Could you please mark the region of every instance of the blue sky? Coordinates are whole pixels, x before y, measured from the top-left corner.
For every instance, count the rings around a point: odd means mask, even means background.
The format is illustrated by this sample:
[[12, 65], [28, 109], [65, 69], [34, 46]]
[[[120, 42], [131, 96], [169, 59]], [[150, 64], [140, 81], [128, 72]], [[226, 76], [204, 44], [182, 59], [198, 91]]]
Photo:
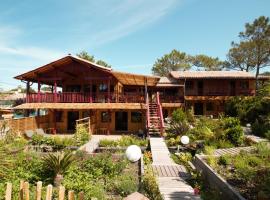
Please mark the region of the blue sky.
[[45, 64], [69, 53], [75, 54], [83, 50], [87, 51], [92, 54], [98, 59], [103, 59], [113, 66], [115, 70], [147, 74], [151, 74], [151, 68], [156, 59], [169, 52], [173, 49], [177, 49], [193, 55], [198, 54], [204, 54], [225, 59], [232, 40], [237, 41], [239, 32], [243, 30], [245, 22], [251, 22], [260, 15], [270, 16], [270, 0], [264, 0], [56, 0], [46, 0], [42, 1], [32, 0], [14, 0], [12, 1], [2, 1], [0, 7], [0, 88], [11, 88], [22, 83], [13, 79], [14, 76]]

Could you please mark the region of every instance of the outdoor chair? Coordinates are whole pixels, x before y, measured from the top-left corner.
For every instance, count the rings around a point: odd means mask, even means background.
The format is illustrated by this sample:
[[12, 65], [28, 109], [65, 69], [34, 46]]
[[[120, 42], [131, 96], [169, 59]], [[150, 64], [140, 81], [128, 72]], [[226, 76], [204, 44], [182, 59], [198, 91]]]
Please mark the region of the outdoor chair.
[[27, 130], [26, 129], [25, 134], [28, 138], [32, 138], [33, 134], [34, 136], [34, 131], [32, 130]]

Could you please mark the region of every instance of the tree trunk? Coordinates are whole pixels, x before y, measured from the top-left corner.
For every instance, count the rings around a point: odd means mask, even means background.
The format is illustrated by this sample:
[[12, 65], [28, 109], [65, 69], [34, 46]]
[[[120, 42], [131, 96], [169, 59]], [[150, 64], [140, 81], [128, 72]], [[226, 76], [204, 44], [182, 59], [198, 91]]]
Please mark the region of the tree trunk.
[[63, 180], [64, 179], [62, 174], [57, 174], [54, 179], [54, 185], [55, 187], [59, 187], [61, 184]]
[[258, 90], [259, 86], [258, 75], [259, 77], [259, 72], [260, 68], [258, 64], [257, 66], [256, 71], [256, 86], [255, 95], [257, 95]]

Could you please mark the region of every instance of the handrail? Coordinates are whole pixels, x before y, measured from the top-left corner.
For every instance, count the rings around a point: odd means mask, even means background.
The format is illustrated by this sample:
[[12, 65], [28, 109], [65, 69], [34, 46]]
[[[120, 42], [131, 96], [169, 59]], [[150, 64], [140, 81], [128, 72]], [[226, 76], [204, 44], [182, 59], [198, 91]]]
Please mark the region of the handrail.
[[79, 125], [84, 125], [82, 126], [87, 125], [88, 126], [89, 134], [91, 134], [91, 118], [90, 117], [86, 117], [81, 119], [76, 120], [76, 127]]
[[147, 125], [146, 123], [147, 127], [146, 126], [147, 130], [150, 128], [150, 118], [149, 103], [149, 97], [148, 92], [146, 96], [146, 100], [147, 114]]
[[160, 118], [160, 128], [162, 136], [164, 132], [164, 126], [165, 128], [164, 123], [162, 108], [162, 105], [161, 107], [159, 92], [157, 92], [156, 97], [158, 110], [158, 114]]

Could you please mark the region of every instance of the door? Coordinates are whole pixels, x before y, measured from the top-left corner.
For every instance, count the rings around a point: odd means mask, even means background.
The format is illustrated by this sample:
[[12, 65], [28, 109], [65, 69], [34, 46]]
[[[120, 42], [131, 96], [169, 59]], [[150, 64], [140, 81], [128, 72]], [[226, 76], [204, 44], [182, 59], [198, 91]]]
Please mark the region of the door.
[[68, 119], [67, 130], [70, 131], [75, 131], [76, 127], [76, 120], [80, 119], [79, 118], [79, 112], [70, 111], [69, 113], [68, 111]]
[[198, 81], [197, 86], [198, 92], [198, 96], [203, 96], [203, 89], [204, 89], [203, 85], [203, 81]]
[[195, 103], [194, 106], [194, 115], [203, 115], [203, 103]]
[[230, 84], [230, 96], [235, 96], [235, 95], [236, 91], [235, 93], [236, 87], [235, 81], [231, 81]]
[[128, 113], [126, 112], [115, 112], [115, 130], [118, 131], [128, 131]]

